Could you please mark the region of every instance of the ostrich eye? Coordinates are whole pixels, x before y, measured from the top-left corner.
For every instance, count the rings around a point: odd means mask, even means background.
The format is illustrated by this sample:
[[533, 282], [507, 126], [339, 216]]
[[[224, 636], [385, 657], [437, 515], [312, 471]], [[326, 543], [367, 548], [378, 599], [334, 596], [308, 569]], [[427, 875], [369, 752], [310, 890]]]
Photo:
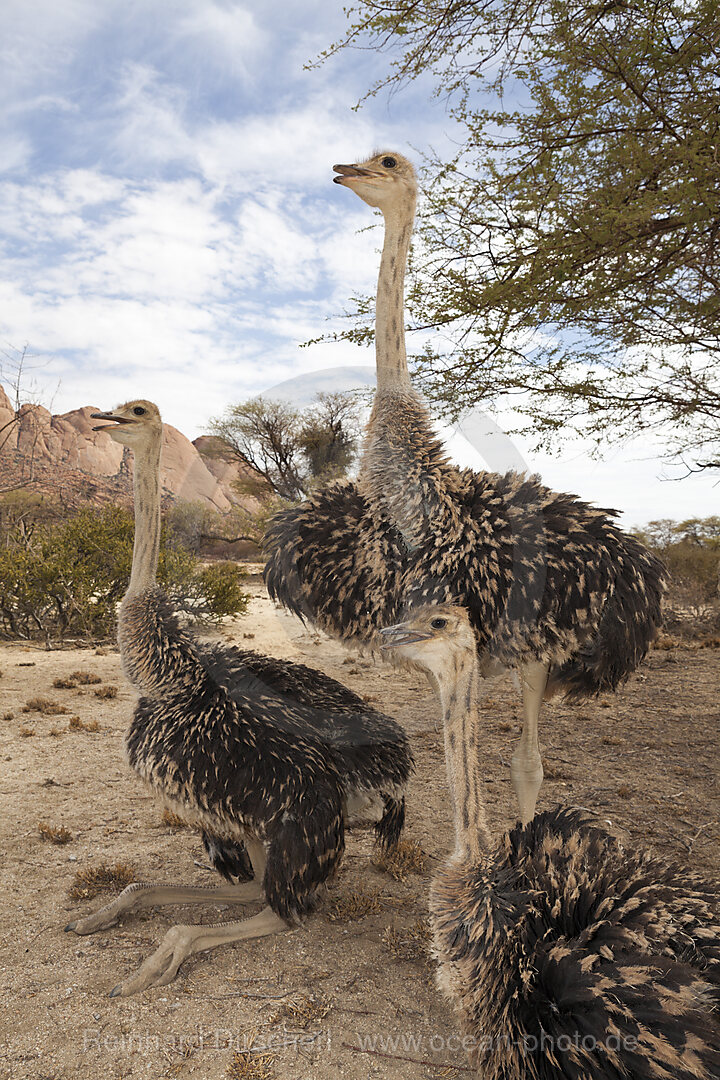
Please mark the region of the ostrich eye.
[[383, 158], [381, 163], [383, 167], [390, 169], [394, 168], [398, 165], [396, 159], [390, 156], [387, 156]]
[[445, 628], [447, 624], [447, 620], [444, 618], [438, 617], [431, 620], [431, 628], [436, 629], [441, 629]]
[[139, 416], [145, 415], [146, 411], [145, 407], [137, 406], [133, 408], [134, 415]]

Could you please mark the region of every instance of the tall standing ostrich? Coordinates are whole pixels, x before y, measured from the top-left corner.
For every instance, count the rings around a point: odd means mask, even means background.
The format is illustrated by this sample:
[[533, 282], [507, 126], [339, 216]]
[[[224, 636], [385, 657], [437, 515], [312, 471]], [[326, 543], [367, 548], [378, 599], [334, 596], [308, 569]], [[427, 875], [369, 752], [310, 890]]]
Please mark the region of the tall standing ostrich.
[[616, 840], [575, 810], [557, 808], [506, 834], [497, 845], [492, 842], [481, 790], [483, 730], [475, 703], [479, 670], [474, 631], [465, 609], [445, 605], [417, 608], [406, 622], [384, 630], [387, 647], [427, 670], [442, 704], [446, 761], [455, 829], [455, 850], [431, 887], [430, 907], [435, 951], [439, 960], [438, 985], [453, 1004], [465, 1028], [471, 1061], [484, 1080], [710, 1080], [720, 1075], [720, 907], [717, 890], [643, 852], [624, 852]]
[[385, 809], [375, 831], [383, 846], [395, 844], [404, 822], [404, 788], [413, 764], [405, 731], [343, 686], [318, 671], [251, 652], [201, 644], [181, 626], [156, 582], [160, 532], [159, 466], [163, 425], [156, 405], [141, 399], [93, 417], [105, 421], [110, 438], [135, 450], [135, 536], [131, 580], [119, 612], [118, 637], [124, 670], [141, 696], [124, 743], [130, 765], [164, 803], [202, 830], [208, 852], [221, 874], [255, 879], [212, 889], [136, 882], [98, 912], [70, 923], [66, 928], [84, 935], [114, 925], [122, 913], [147, 907], [184, 903], [248, 903], [265, 899], [263, 911], [243, 921], [214, 926], [174, 926], [136, 974], [116, 986], [111, 996], [126, 995], [171, 981], [185, 957], [221, 944], [280, 932], [311, 908], [319, 887], [331, 876], [343, 855], [345, 816], [349, 807], [380, 797]]
[[404, 276], [415, 211], [416, 181], [412, 164], [395, 152], [381, 152], [359, 165], [335, 165], [335, 180], [384, 213], [385, 233], [377, 289], [376, 322], [377, 389], [357, 483], [333, 484], [276, 517], [267, 531], [266, 583], [273, 598], [334, 636], [378, 647], [378, 628], [398, 620], [408, 604], [458, 601], [468, 608], [485, 674], [505, 666], [519, 669], [523, 701], [523, 729], [510, 765], [523, 823], [532, 819], [543, 775], [538, 743], [538, 717], [543, 698], [561, 690], [571, 701], [616, 688], [640, 663], [658, 629], [666, 573], [659, 560], [612, 522], [616, 512], [594, 508], [571, 495], [552, 492], [535, 477], [461, 470], [450, 463], [422, 401], [411, 385], [406, 361], [403, 306]]

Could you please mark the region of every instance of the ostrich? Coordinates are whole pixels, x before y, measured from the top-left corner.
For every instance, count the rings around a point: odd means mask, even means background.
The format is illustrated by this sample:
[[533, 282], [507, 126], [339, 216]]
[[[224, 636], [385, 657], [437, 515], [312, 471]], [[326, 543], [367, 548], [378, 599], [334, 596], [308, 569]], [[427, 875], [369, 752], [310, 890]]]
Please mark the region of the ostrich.
[[518, 669], [523, 698], [523, 729], [510, 765], [523, 823], [532, 819], [543, 774], [538, 742], [538, 721], [542, 700], [560, 690], [572, 701], [614, 689], [639, 665], [658, 629], [666, 574], [661, 562], [614, 523], [615, 511], [595, 508], [570, 495], [550, 491], [537, 477], [462, 470], [450, 463], [425, 406], [409, 380], [404, 340], [403, 283], [415, 210], [416, 182], [413, 165], [396, 152], [381, 152], [359, 165], [337, 165], [335, 180], [384, 213], [385, 231], [377, 289], [376, 324], [377, 388], [357, 483], [334, 484], [317, 491], [306, 501], [277, 515], [267, 531], [266, 583], [272, 597], [334, 636], [377, 649], [380, 627], [395, 622], [410, 603], [457, 602], [467, 606], [485, 675], [509, 667]]
[[646, 852], [625, 852], [616, 840], [572, 808], [539, 813], [530, 823], [506, 833], [497, 845], [492, 842], [481, 791], [482, 729], [475, 703], [479, 670], [474, 629], [465, 609], [452, 605], [418, 607], [407, 621], [385, 630], [386, 647], [427, 670], [442, 702], [446, 761], [455, 828], [455, 846], [451, 857], [431, 886], [430, 908], [439, 987], [458, 1012], [466, 1032], [471, 1062], [485, 1080], [710, 1080], [720, 1075], [720, 908], [717, 892], [698, 878], [664, 864]]
[[387, 847], [397, 842], [404, 820], [404, 788], [413, 766], [405, 731], [339, 683], [307, 667], [232, 648], [206, 646], [181, 627], [169, 603], [156, 584], [160, 531], [159, 467], [163, 425], [156, 405], [137, 399], [109, 413], [94, 413], [113, 440], [132, 448], [135, 455], [135, 535], [131, 579], [119, 612], [118, 637], [125, 673], [141, 696], [124, 742], [131, 767], [167, 805], [200, 828], [214, 865], [225, 877], [254, 878], [212, 889], [136, 882], [98, 912], [72, 922], [65, 928], [84, 935], [114, 925], [123, 912], [172, 903], [248, 903], [265, 899], [264, 909], [246, 920], [215, 926], [175, 926], [134, 975], [116, 986], [110, 996], [125, 996], [172, 980], [185, 957], [227, 943], [284, 931], [312, 907], [318, 889], [336, 870], [344, 850], [344, 825], [348, 807], [381, 798], [385, 808], [375, 830], [380, 843]]

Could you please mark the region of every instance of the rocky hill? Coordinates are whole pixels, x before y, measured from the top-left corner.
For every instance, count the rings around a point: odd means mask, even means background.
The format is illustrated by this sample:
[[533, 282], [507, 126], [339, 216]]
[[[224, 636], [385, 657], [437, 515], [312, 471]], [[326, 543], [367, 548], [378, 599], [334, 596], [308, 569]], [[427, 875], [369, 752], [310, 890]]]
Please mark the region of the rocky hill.
[[[129, 499], [132, 492], [133, 455], [130, 451], [114, 442], [105, 431], [95, 432], [91, 413], [99, 411], [98, 406], [88, 406], [55, 416], [40, 405], [23, 405], [17, 414], [5, 391], [0, 385], [0, 491], [22, 483], [32, 490], [59, 498], [69, 507]], [[166, 500], [196, 501], [208, 508], [221, 512], [229, 510], [233, 504], [247, 505], [251, 500], [238, 494], [233, 485], [243, 474], [243, 469], [232, 458], [223, 455], [217, 439], [201, 437], [193, 443], [174, 427], [165, 424], [161, 465], [161, 482]]]

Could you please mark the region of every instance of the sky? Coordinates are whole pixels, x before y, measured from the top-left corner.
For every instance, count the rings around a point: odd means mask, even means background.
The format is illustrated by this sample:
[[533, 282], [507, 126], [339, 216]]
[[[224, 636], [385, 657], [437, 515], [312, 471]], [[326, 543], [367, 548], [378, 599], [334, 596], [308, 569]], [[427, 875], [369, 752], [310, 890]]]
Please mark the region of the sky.
[[[302, 344], [341, 327], [353, 296], [374, 291], [381, 235], [377, 219], [350, 191], [332, 184], [332, 163], [358, 161], [380, 146], [416, 158], [426, 149], [449, 150], [460, 133], [422, 82], [354, 109], [363, 92], [387, 69], [387, 58], [367, 50], [343, 51], [317, 70], [304, 66], [344, 33], [343, 5], [315, 0], [61, 0], [5, 0], [0, 11], [0, 351], [6, 373], [17, 350], [27, 347], [37, 399], [57, 413], [90, 404], [105, 409], [134, 396], [155, 400], [165, 419], [193, 438], [228, 405], [260, 393], [305, 400], [318, 388], [372, 384], [373, 350], [346, 343]], [[579, 441], [563, 445], [556, 456], [533, 453], [525, 441], [502, 435], [502, 416], [475, 411], [458, 430], [446, 432], [454, 458], [479, 468], [526, 467], [554, 487], [621, 510], [625, 524], [638, 525], [653, 518], [705, 516], [717, 511], [720, 489], [707, 474], [676, 482], [677, 471], [660, 462], [661, 444], [648, 440], [609, 444], [602, 461], [594, 461]]]

